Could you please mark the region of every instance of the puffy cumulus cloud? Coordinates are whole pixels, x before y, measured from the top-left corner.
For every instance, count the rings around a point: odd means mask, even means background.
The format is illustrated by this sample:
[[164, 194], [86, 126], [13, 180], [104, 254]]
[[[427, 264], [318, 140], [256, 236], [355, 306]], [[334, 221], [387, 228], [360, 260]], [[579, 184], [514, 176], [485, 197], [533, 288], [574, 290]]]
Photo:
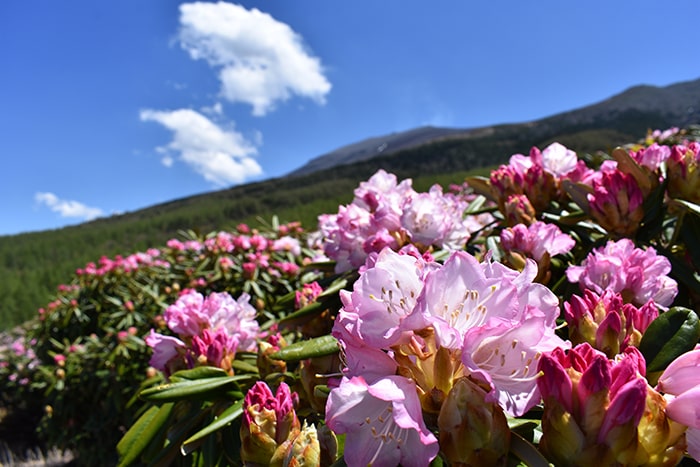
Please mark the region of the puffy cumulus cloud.
[[91, 207], [77, 201], [71, 200], [64, 200], [57, 197], [54, 193], [48, 192], [37, 192], [35, 195], [35, 201], [41, 204], [48, 206], [52, 211], [57, 212], [63, 217], [78, 218], [85, 220], [91, 220], [99, 217], [104, 216], [104, 212], [99, 208]]
[[262, 169], [253, 157], [258, 153], [256, 147], [237, 132], [224, 130], [205, 116], [191, 109], [180, 109], [172, 111], [159, 111], [147, 109], [140, 112], [140, 120], [158, 122], [173, 132], [173, 139], [167, 146], [159, 147], [159, 152], [163, 153], [163, 164], [169, 167], [173, 162], [172, 152], [179, 153], [179, 159], [190, 166], [208, 181], [219, 186], [241, 183], [252, 177], [262, 174]]
[[213, 3], [186, 3], [180, 6], [180, 18], [181, 28], [178, 36], [181, 45], [193, 59], [203, 59], [213, 67], [220, 68], [219, 75], [222, 96], [230, 101], [247, 103], [253, 106], [253, 115], [262, 116], [272, 109], [277, 101], [284, 101], [295, 95], [310, 98], [321, 104], [325, 103], [325, 96], [331, 90], [331, 85], [324, 75], [320, 60], [310, 54], [305, 47], [301, 36], [284, 23], [278, 21], [268, 14], [255, 9], [248, 10], [242, 6], [225, 2]]

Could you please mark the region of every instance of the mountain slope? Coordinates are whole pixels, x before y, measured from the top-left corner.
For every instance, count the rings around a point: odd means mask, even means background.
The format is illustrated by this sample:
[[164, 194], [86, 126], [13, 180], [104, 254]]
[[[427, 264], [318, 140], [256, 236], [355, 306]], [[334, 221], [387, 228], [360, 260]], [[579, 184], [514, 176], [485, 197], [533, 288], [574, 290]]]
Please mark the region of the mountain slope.
[[[664, 87], [659, 87], [644, 85], [636, 86], [598, 103], [531, 122], [519, 124], [518, 128], [525, 128], [534, 135], [543, 135], [573, 127], [600, 128], [612, 121], [629, 120], [624, 130], [636, 132], [639, 127], [633, 122], [638, 119], [642, 123], [657, 121], [662, 122], [669, 121], [678, 126], [683, 126], [700, 120], [700, 79], [692, 81], [679, 83]], [[377, 157], [384, 157], [405, 150], [414, 149], [422, 145], [448, 140], [480, 138], [494, 134], [497, 127], [487, 127], [468, 129], [423, 127], [407, 131], [369, 138], [359, 142], [344, 146], [313, 159], [288, 175], [292, 176], [303, 175], [341, 165], [365, 161]], [[506, 126], [499, 126], [502, 130]]]

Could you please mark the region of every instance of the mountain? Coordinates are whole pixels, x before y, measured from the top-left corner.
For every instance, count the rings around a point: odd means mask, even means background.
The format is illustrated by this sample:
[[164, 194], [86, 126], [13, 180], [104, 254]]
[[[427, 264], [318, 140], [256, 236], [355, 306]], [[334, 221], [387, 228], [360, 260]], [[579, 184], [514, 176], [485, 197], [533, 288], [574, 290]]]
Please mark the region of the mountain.
[[330, 168], [339, 165], [349, 164], [366, 160], [381, 155], [393, 154], [398, 151], [418, 146], [441, 138], [463, 134], [466, 130], [441, 128], [430, 126], [425, 126], [414, 129], [382, 136], [369, 138], [362, 141], [344, 146], [329, 153], [316, 157], [300, 168], [290, 173], [291, 176], [303, 175]]
[[318, 214], [337, 212], [338, 206], [351, 201], [354, 188], [381, 167], [402, 179], [411, 177], [417, 190], [426, 190], [432, 183], [458, 183], [475, 170], [485, 173], [497, 164], [505, 163], [513, 153], [527, 153], [532, 146], [544, 147], [555, 140], [583, 155], [641, 139], [649, 129], [663, 129], [700, 122], [700, 80], [664, 87], [638, 86], [596, 104], [531, 122], [499, 125], [468, 129], [451, 129], [428, 127], [372, 138], [346, 146], [314, 159], [290, 175], [180, 199], [139, 210], [55, 230], [0, 237], [0, 330], [33, 317], [40, 306], [45, 306], [57, 285], [69, 280], [76, 269], [103, 256], [124, 255], [162, 245], [183, 230], [192, 230], [204, 233], [231, 228], [242, 221], [254, 227], [276, 215], [283, 221], [300, 221], [307, 229], [315, 229]]
[[[566, 128], [589, 127], [600, 128], [614, 121], [624, 124], [625, 131], [638, 129], [634, 121], [647, 122], [652, 120], [673, 122], [674, 125], [681, 126], [700, 121], [700, 79], [692, 81], [679, 83], [664, 87], [641, 85], [633, 87], [601, 102], [575, 110], [565, 112], [539, 120], [520, 124], [519, 128], [524, 129], [534, 135], [544, 135], [548, 133], [561, 131]], [[428, 126], [401, 132], [369, 138], [337, 149], [313, 159], [303, 166], [288, 174], [292, 176], [304, 175], [341, 165], [345, 165], [394, 154], [403, 150], [415, 149], [420, 146], [447, 140], [456, 140], [483, 137], [493, 134], [497, 127], [485, 127], [474, 129], [440, 128]], [[619, 124], [612, 127], [620, 128]]]

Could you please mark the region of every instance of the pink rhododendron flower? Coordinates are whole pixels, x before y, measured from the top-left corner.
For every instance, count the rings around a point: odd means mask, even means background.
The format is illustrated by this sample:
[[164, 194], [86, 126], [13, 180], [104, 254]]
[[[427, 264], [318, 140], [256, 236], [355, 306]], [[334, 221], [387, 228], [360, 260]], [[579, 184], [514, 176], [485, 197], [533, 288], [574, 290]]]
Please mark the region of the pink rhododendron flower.
[[411, 255], [401, 255], [386, 247], [375, 259], [373, 267], [367, 269], [353, 285], [353, 292], [341, 291], [340, 296], [343, 303], [342, 313], [352, 313], [357, 315], [357, 335], [371, 346], [379, 348], [387, 348], [401, 339], [402, 331], [400, 327], [402, 320], [412, 312], [423, 285], [422, 277], [427, 264], [422, 260]]
[[[550, 290], [540, 284], [531, 283], [537, 272], [535, 262], [529, 261], [521, 273], [496, 262], [486, 261], [479, 263], [471, 254], [459, 251], [452, 254], [442, 267], [426, 274], [424, 290], [416, 306], [416, 313], [406, 321], [405, 327], [416, 329], [431, 326], [435, 328], [439, 344], [446, 347], [453, 348], [461, 346], [466, 332], [471, 328], [484, 325], [492, 318], [501, 318], [518, 322], [534, 313], [545, 316], [547, 325], [553, 325], [559, 313], [558, 300]], [[444, 284], [451, 284], [447, 288]]]
[[585, 466], [598, 461], [603, 465], [613, 465], [635, 457], [639, 445], [636, 441], [638, 425], [645, 411], [648, 385], [644, 376], [645, 361], [636, 348], [631, 347], [615, 362], [585, 343], [567, 351], [556, 349], [540, 358], [539, 366], [542, 375], [538, 380], [538, 386], [542, 394], [545, 410], [542, 419], [543, 435], [540, 442], [540, 447], [554, 465], [578, 463]]
[[700, 344], [695, 349], [683, 354], [670, 363], [659, 378], [656, 389], [664, 394], [667, 400], [666, 412], [671, 419], [689, 427], [686, 437], [688, 444], [688, 451], [696, 460], [700, 461]]
[[326, 423], [336, 433], [345, 434], [345, 460], [350, 466], [369, 465], [377, 467], [392, 467], [396, 465], [422, 467], [428, 465], [437, 455], [439, 448], [437, 439], [427, 428], [423, 420], [420, 404], [413, 381], [396, 375], [385, 377], [370, 385], [361, 377], [343, 378], [339, 386], [330, 393], [326, 408]]
[[626, 238], [616, 241], [608, 241], [606, 245], [592, 251], [580, 266], [570, 266], [566, 272], [569, 282], [578, 282], [581, 290], [590, 289], [599, 294], [608, 289], [621, 294], [625, 300], [638, 306], [645, 305], [651, 298], [659, 307], [666, 307], [670, 306], [678, 291], [676, 282], [667, 275], [671, 270], [671, 265], [668, 259], [656, 254], [656, 250], [652, 246], [645, 249], [636, 248], [631, 240]]
[[638, 347], [643, 334], [649, 325], [659, 314], [658, 309], [652, 300], [639, 308], [632, 304], [624, 302], [622, 295], [609, 289], [604, 290], [600, 296], [592, 290], [586, 289], [583, 297], [572, 295], [568, 301], [564, 303], [564, 317], [569, 328], [569, 337], [574, 345], [587, 342], [611, 358], [630, 346]]
[[153, 353], [150, 359], [149, 364], [153, 367], [163, 372], [167, 375], [172, 374], [172, 370], [173, 362], [184, 354], [187, 348], [186, 344], [181, 340], [175, 337], [163, 335], [155, 332], [152, 328], [150, 333], [145, 339], [146, 344], [153, 349]]
[[243, 404], [243, 418], [240, 429], [241, 445], [241, 458], [246, 465], [271, 465], [272, 457], [279, 458], [286, 448], [286, 443], [294, 440], [300, 432], [300, 423], [294, 409], [294, 401], [297, 395], [291, 392], [289, 386], [283, 382], [279, 385], [274, 395], [266, 383], [258, 380], [247, 392]]
[[532, 148], [528, 156], [517, 154], [512, 155], [508, 165], [503, 165], [491, 172], [490, 183], [498, 202], [501, 212], [505, 212], [505, 202], [511, 195], [526, 195], [533, 207], [539, 212], [545, 209], [551, 201], [559, 197], [561, 181], [572, 173], [581, 169], [575, 153], [559, 143], [553, 143], [542, 151], [535, 147]]
[[577, 168], [578, 160], [576, 152], [567, 148], [558, 142], [554, 142], [540, 152], [538, 148], [533, 148], [533, 151], [529, 154], [535, 164], [541, 164], [546, 171], [554, 175], [555, 177], [560, 178], [565, 176]]
[[693, 457], [696, 461], [700, 462], [700, 429], [690, 427], [686, 432], [687, 451], [689, 455]]
[[323, 292], [323, 289], [318, 282], [314, 281], [313, 282], [304, 284], [302, 285], [302, 289], [295, 292], [295, 309], [300, 309], [314, 302], [316, 298]]
[[205, 297], [193, 290], [185, 290], [175, 303], [166, 309], [164, 315], [165, 321], [169, 328], [183, 339], [161, 335], [152, 330], [150, 335], [146, 338], [146, 343], [155, 350], [150, 365], [171, 374], [174, 369], [191, 368], [199, 364], [214, 365], [229, 371], [237, 350], [257, 351], [257, 339], [259, 335], [259, 326], [256, 320], [256, 310], [249, 302], [250, 296], [244, 293], [235, 301], [227, 292], [213, 293]]
[[208, 318], [209, 327], [214, 330], [221, 328], [225, 329], [228, 335], [235, 336], [238, 343], [238, 349], [246, 351], [255, 351], [257, 347], [256, 340], [259, 333], [259, 325], [255, 319], [257, 313], [254, 307], [250, 303], [250, 296], [245, 293], [241, 294], [236, 301], [226, 292], [219, 293], [210, 293], [204, 301], [201, 308]]
[[323, 247], [327, 256], [336, 261], [336, 272], [342, 272], [361, 267], [369, 254], [378, 252], [387, 247], [397, 250], [410, 243], [414, 243], [424, 252], [431, 246], [446, 249], [462, 248], [469, 237], [469, 228], [472, 224], [463, 220], [463, 213], [468, 205], [464, 200], [451, 194], [445, 195], [438, 185], [432, 187], [428, 193], [417, 193], [411, 187], [411, 179], [397, 183], [396, 176], [380, 170], [355, 190], [355, 197], [350, 205], [340, 206], [337, 214], [319, 216], [319, 229], [323, 235]]
[[284, 236], [274, 241], [271, 247], [271, 251], [279, 251], [288, 252], [292, 255], [297, 256], [301, 254], [301, 246], [299, 240], [295, 238], [288, 236]]
[[193, 336], [198, 334], [203, 329], [209, 327], [209, 320], [207, 315], [201, 311], [204, 300], [203, 295], [193, 290], [186, 290], [180, 296], [175, 303], [169, 306], [165, 311], [163, 315], [167, 325], [172, 331], [183, 336]]
[[191, 347], [199, 364], [219, 367], [225, 370], [230, 370], [231, 366], [231, 362], [235, 356], [239, 343], [236, 335], [229, 335], [222, 327], [215, 330], [206, 329], [202, 331], [201, 335], [193, 336]]
[[341, 310], [334, 323], [332, 335], [338, 339], [341, 348], [344, 366], [343, 373], [346, 377], [361, 376], [370, 384], [386, 376], [395, 374], [397, 369], [397, 363], [390, 354], [381, 348], [368, 345], [364, 339], [360, 336], [358, 323], [359, 319], [357, 313], [347, 313]]
[[629, 154], [636, 162], [642, 166], [646, 167], [652, 171], [657, 171], [661, 166], [671, 155], [671, 150], [669, 146], [661, 145], [654, 143], [646, 148], [643, 148], [637, 151], [633, 151]]
[[451, 249], [459, 249], [464, 246], [470, 235], [467, 225], [463, 219], [463, 213], [467, 207], [466, 203], [462, 202], [456, 197], [443, 195], [442, 188], [438, 185], [433, 185], [427, 193], [420, 193], [407, 200], [403, 205], [401, 220], [401, 225], [407, 232], [412, 242], [422, 245], [434, 245]]
[[542, 354], [558, 348], [566, 347], [565, 343], [555, 335], [553, 327], [547, 326], [543, 316], [532, 316], [520, 322], [500, 319], [491, 319], [485, 325], [469, 329], [465, 334], [462, 350], [462, 361], [469, 372], [481, 378], [491, 386], [491, 391], [487, 394], [486, 401], [495, 401], [509, 414], [516, 416], [523, 414], [540, 402], [540, 396], [536, 383], [538, 375], [537, 363]]
[[644, 195], [634, 177], [630, 174], [616, 170], [611, 172], [603, 172], [600, 179], [593, 182], [593, 192], [587, 195], [591, 217], [607, 231], [618, 236], [632, 236], [637, 230], [644, 216], [644, 211], [643, 207]]
[[550, 256], [566, 253], [574, 247], [575, 243], [572, 237], [567, 234], [562, 233], [560, 229], [555, 225], [537, 221], [528, 226], [519, 224], [511, 228], [504, 229], [501, 233], [501, 241], [505, 250], [516, 250], [523, 253], [537, 261], [541, 260], [546, 253]]

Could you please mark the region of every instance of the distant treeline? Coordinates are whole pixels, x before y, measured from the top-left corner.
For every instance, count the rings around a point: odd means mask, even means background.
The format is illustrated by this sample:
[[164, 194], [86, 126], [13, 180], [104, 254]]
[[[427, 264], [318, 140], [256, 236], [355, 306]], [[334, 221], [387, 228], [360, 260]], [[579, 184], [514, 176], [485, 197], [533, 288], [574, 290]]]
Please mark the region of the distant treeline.
[[425, 190], [434, 183], [460, 183], [469, 171], [480, 170], [487, 174], [488, 168], [506, 162], [513, 153], [527, 153], [532, 146], [543, 147], [556, 140], [582, 154], [601, 148], [610, 148], [642, 138], [648, 129], [669, 127], [673, 125], [660, 115], [629, 112], [613, 120], [582, 124], [549, 119], [533, 124], [505, 125], [490, 128], [481, 134], [461, 139], [447, 139], [352, 165], [340, 166], [305, 176], [277, 178], [178, 200], [130, 213], [109, 217], [62, 229], [0, 237], [0, 330], [9, 328], [34, 317], [38, 308], [46, 305], [59, 284], [69, 282], [76, 269], [103, 256], [125, 255], [162, 245], [169, 239], [177, 237], [180, 230], [194, 230], [202, 233], [230, 229], [242, 221], [254, 227], [276, 215], [281, 221], [301, 221], [306, 229], [315, 229], [318, 214], [337, 212], [338, 206], [351, 202], [354, 187], [381, 168], [394, 173], [401, 179], [412, 177], [416, 189]]

